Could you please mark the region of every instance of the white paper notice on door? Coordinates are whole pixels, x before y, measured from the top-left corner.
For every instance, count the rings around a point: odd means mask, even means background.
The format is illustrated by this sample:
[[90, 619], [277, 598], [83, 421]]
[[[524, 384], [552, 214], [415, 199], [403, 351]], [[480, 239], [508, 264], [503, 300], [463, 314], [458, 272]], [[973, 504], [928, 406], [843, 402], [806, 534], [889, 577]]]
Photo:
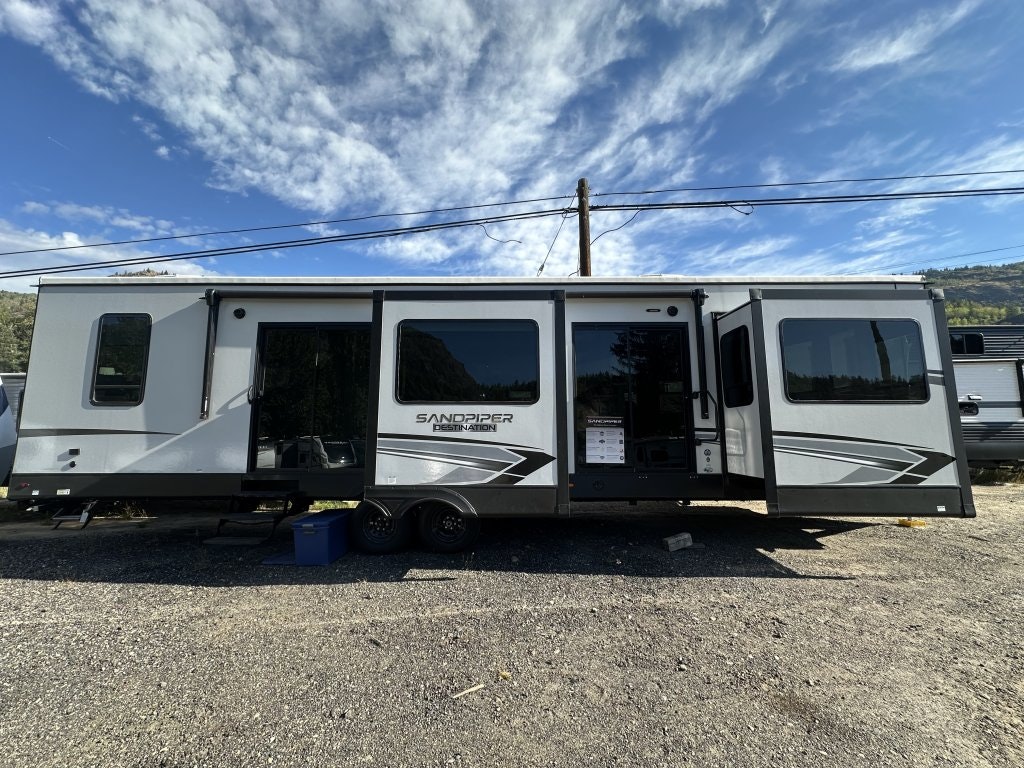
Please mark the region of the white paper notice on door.
[[586, 417], [586, 464], [625, 464], [623, 417]]

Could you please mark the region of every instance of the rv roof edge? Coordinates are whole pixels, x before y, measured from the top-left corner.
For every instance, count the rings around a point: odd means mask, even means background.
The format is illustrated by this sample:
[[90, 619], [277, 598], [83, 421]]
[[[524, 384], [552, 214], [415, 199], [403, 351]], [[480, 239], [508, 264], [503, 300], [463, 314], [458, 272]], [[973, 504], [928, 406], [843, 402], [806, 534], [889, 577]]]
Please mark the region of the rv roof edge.
[[374, 285], [539, 285], [585, 285], [589, 288], [604, 285], [688, 285], [692, 286], [750, 284], [779, 285], [833, 284], [837, 285], [853, 283], [875, 284], [880, 283], [920, 286], [926, 284], [922, 275], [845, 275], [823, 276], [804, 275], [782, 276], [702, 276], [665, 275], [661, 276], [595, 276], [586, 278], [482, 277], [362, 277], [267, 277], [249, 276], [241, 277], [219, 276], [215, 277], [189, 276], [127, 277], [41, 276], [40, 285], [288, 285], [334, 286], [339, 285], [369, 286]]

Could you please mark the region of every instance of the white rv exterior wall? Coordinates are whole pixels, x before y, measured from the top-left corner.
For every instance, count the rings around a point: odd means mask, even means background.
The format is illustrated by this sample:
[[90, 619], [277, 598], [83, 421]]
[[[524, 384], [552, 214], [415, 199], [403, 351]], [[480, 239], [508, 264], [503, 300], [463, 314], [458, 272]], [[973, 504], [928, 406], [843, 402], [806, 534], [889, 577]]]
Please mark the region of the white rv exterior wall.
[[[201, 278], [43, 279], [41, 289], [15, 468], [15, 474], [244, 474], [247, 470], [252, 410], [247, 397], [253, 381], [259, 323], [371, 323], [373, 288], [511, 289], [566, 290], [565, 350], [555, 350], [552, 301], [466, 302], [383, 302], [385, 334], [392, 334], [401, 317], [467, 317], [466, 312], [536, 319], [541, 330], [541, 390], [551, 393], [557, 354], [564, 354], [569, 398], [565, 428], [573, 443], [573, 397], [572, 325], [578, 323], [687, 324], [692, 391], [700, 387], [694, 305], [688, 292], [699, 287], [708, 293], [702, 310], [710, 418], [701, 419], [699, 399], [692, 400], [693, 423], [698, 437], [716, 429], [717, 386], [712, 316], [746, 304], [751, 287], [824, 288], [896, 288], [921, 292], [921, 281], [913, 278], [801, 279], [652, 278], [582, 278], [577, 280], [300, 278], [275, 281], [252, 278], [206, 280]], [[146, 313], [152, 317], [151, 345], [143, 402], [136, 406], [97, 406], [90, 403], [99, 320], [104, 313]], [[209, 419], [199, 419], [209, 307], [203, 297], [209, 288], [267, 293], [255, 298], [223, 299], [220, 310]], [[555, 453], [556, 407], [550, 395], [546, 395], [503, 439]], [[418, 409], [394, 403], [394, 340], [384, 340], [379, 432], [404, 432], [399, 413]], [[365, 299], [277, 299], [278, 291], [364, 291]], [[700, 473], [721, 474], [718, 443], [706, 442], [696, 447], [696, 467]], [[407, 473], [408, 468], [384, 462], [378, 464], [376, 482], [384, 485]], [[551, 486], [556, 482], [554, 463], [537, 471], [524, 485]], [[814, 429], [817, 410], [803, 407], [798, 414], [804, 430]], [[929, 368], [939, 368], [934, 338], [925, 333]], [[632, 291], [647, 295], [665, 293], [655, 299], [627, 295]], [[860, 309], [885, 314], [885, 305]], [[902, 422], [893, 428], [907, 432], [913, 426]], [[679, 310], [674, 318], [665, 311], [670, 304]], [[244, 318], [233, 317], [235, 309], [246, 309]], [[575, 472], [574, 457], [569, 457], [569, 472]], [[703, 452], [713, 444], [708, 463]]]
[[[889, 301], [857, 301], [837, 298], [827, 302], [765, 302], [764, 317], [768, 385], [773, 432], [796, 432], [825, 435], [837, 435], [870, 443], [881, 441], [910, 446], [921, 446], [953, 456], [958, 454], [949, 425], [946, 388], [953, 389], [953, 382], [938, 384], [929, 376], [929, 399], [922, 403], [901, 402], [888, 404], [883, 402], [850, 403], [794, 402], [786, 397], [779, 331], [780, 321], [793, 318], [886, 318], [915, 320], [921, 328], [925, 370], [930, 372], [943, 370], [935, 328], [931, 299], [923, 298], [918, 303], [900, 305], [896, 310]], [[829, 460], [827, 456], [795, 455], [776, 448], [775, 455], [778, 486], [813, 484], [824, 485], [845, 484], [851, 468], [847, 462]], [[956, 464], [952, 463], [930, 475], [921, 485], [955, 485], [958, 481]]]
[[[479, 435], [481, 443], [524, 447], [554, 456], [557, 450], [555, 393], [554, 301], [385, 301], [383, 306], [381, 372], [378, 432], [382, 434], [418, 435], [427, 438], [433, 435], [432, 425], [417, 423], [417, 414], [459, 413], [464, 414], [508, 414], [512, 420], [497, 425], [497, 433], [459, 433], [455, 437], [466, 442]], [[535, 403], [458, 403], [400, 403], [395, 392], [398, 334], [398, 326], [401, 320], [420, 320], [447, 319], [472, 320], [531, 320], [537, 323], [539, 334], [539, 400]], [[451, 473], [455, 465], [441, 460], [432, 461], [379, 452], [374, 482], [378, 485], [414, 485], [433, 484]], [[552, 462], [534, 472], [519, 483], [519, 487], [538, 486], [554, 487], [557, 482], [557, 466]]]
[[[75, 286], [50, 286], [40, 292], [28, 377], [34, 384], [24, 392], [21, 426], [22, 435], [16, 457], [18, 473], [69, 471], [69, 448], [80, 449], [74, 470], [80, 473], [206, 471], [210, 461], [221, 456], [214, 437], [199, 428], [198, 417], [207, 314], [201, 291], [189, 287], [138, 285], [129, 291], [113, 286], [97, 286], [85, 291]], [[136, 406], [94, 406], [90, 402], [99, 320], [104, 313], [146, 313], [152, 318], [151, 348], [143, 402]], [[32, 434], [55, 429], [76, 434]], [[117, 439], [111, 439], [110, 431], [117, 431]]]

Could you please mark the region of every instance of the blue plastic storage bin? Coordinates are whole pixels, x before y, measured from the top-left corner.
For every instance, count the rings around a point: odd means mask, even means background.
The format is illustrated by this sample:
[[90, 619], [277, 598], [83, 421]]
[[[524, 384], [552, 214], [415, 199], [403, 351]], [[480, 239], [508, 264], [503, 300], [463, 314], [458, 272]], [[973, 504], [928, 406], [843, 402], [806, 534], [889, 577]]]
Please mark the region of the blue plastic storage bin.
[[343, 555], [347, 549], [347, 522], [349, 511], [345, 508], [325, 511], [296, 520], [292, 523], [296, 565], [327, 565]]

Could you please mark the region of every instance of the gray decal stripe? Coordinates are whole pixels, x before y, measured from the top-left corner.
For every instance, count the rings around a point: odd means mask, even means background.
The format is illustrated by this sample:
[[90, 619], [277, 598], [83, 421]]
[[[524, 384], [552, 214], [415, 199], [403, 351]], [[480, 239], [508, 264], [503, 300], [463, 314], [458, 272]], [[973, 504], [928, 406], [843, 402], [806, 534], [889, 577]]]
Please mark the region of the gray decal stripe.
[[[388, 439], [379, 439], [377, 452], [382, 455], [460, 466], [441, 479], [442, 484], [445, 480], [454, 485], [468, 484], [475, 485], [514, 485], [541, 468], [551, 463], [556, 458], [541, 451], [496, 444], [459, 440], [409, 437], [405, 435]], [[468, 479], [474, 470], [491, 474], [490, 478], [474, 483]]]
[[954, 461], [955, 457], [941, 453], [932, 451], [922, 451], [923, 462], [913, 467], [914, 474], [918, 474], [926, 478], [934, 474]]
[[522, 460], [507, 470], [505, 474], [524, 478], [554, 461], [556, 458], [540, 451], [521, 451]]
[[[775, 432], [772, 437], [782, 437], [774, 448], [775, 452], [827, 459], [836, 459], [849, 463], [862, 464], [897, 473], [887, 484], [894, 485], [909, 485], [920, 484], [944, 467], [955, 461], [955, 457], [934, 451], [916, 447], [904, 446], [884, 441], [860, 439], [848, 437]], [[828, 447], [827, 442], [834, 442], [841, 445], [864, 444], [876, 446], [880, 449], [889, 449], [890, 454], [899, 453], [910, 454], [905, 460], [892, 455], [887, 457], [850, 453]], [[795, 441], [788, 445], [785, 436]]]
[[19, 437], [46, 437], [80, 435], [158, 435], [177, 436], [177, 433], [137, 430], [84, 429], [22, 429], [19, 433]]
[[865, 456], [872, 459], [893, 461], [911, 465], [919, 461], [919, 450], [911, 450], [899, 445], [879, 443], [845, 442], [836, 440], [816, 438], [783, 438], [775, 440], [775, 450], [785, 448], [803, 451], [818, 451], [843, 455]]
[[1020, 401], [965, 401], [967, 402], [971, 402], [979, 408], [981, 409], [1008, 408], [1020, 409], [1024, 404]]
[[775, 446], [776, 452], [805, 456], [815, 458], [838, 459], [847, 463], [852, 463], [881, 468], [894, 471], [904, 471], [918, 463], [914, 461], [902, 461], [889, 459], [861, 454], [845, 453], [819, 449]]
[[910, 450], [925, 450], [923, 446], [907, 445], [896, 444], [889, 441], [838, 435], [834, 435], [819, 433], [812, 433], [781, 431], [772, 431], [773, 440], [779, 437], [791, 437], [805, 439], [821, 439], [845, 443], [857, 443], [889, 446], [895, 448]]
[[482, 443], [472, 444], [450, 444], [440, 441], [424, 441], [420, 442], [405, 440], [378, 440], [378, 450], [396, 450], [458, 456], [477, 459], [488, 459], [507, 462], [518, 453], [499, 444]]
[[406, 458], [419, 459], [482, 469], [492, 471], [501, 471], [514, 462], [487, 460], [453, 455], [428, 452], [418, 452], [394, 450], [382, 448], [378, 452], [385, 455]]
[[927, 377], [927, 381], [934, 384], [941, 385], [945, 384], [944, 376], [941, 374], [937, 374], [929, 373]]
[[382, 433], [377, 436], [381, 439], [408, 440], [422, 442], [432, 442], [457, 443], [475, 445], [487, 445], [500, 448], [506, 448], [512, 450], [516, 449], [537, 450], [533, 447], [515, 444], [499, 443], [492, 443], [478, 439], [468, 438], [457, 438], [445, 436], [441, 433], [437, 434], [426, 435], [391, 433]]

